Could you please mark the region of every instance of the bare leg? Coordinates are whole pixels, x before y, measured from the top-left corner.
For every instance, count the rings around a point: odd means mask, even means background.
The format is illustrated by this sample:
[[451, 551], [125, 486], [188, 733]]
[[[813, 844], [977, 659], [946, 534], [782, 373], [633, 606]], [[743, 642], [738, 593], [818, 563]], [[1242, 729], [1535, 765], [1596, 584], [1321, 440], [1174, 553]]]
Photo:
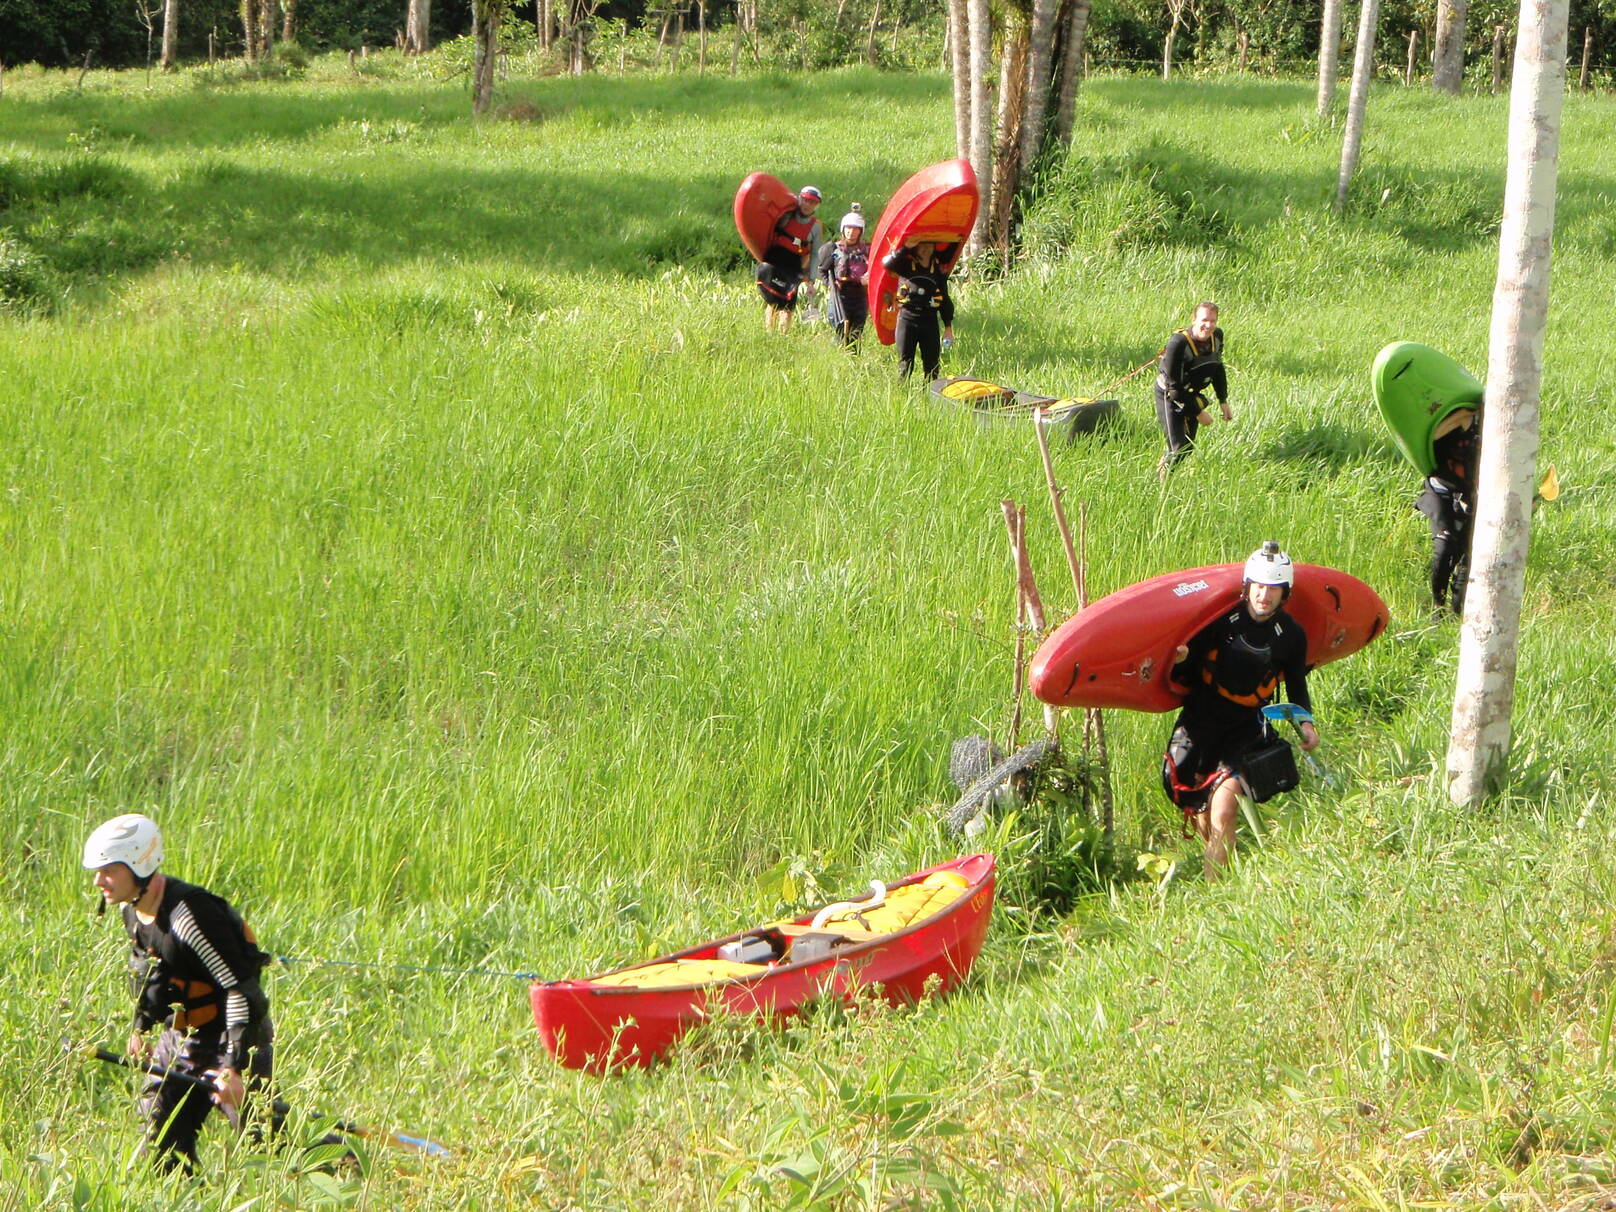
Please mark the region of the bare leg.
[[1194, 817], [1196, 831], [1205, 843], [1204, 872], [1206, 880], [1215, 881], [1220, 877], [1235, 853], [1239, 805], [1239, 781], [1231, 777], [1219, 784], [1213, 792], [1208, 810]]

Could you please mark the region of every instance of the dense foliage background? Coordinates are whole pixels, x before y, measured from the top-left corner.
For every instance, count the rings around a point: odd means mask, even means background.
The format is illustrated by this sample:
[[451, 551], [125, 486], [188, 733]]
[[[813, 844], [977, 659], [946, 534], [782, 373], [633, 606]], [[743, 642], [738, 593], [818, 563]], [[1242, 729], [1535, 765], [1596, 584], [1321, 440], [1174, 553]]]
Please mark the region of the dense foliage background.
[[[89, 53], [98, 66], [138, 66], [147, 62], [148, 33], [140, 14], [150, 13], [160, 43], [162, 0], [65, 0], [47, 5], [34, 0], [0, 0], [0, 59], [9, 66], [32, 61], [49, 66], [80, 65]], [[1316, 0], [1200, 0], [1189, 7], [1174, 57], [1180, 71], [1234, 64], [1241, 31], [1249, 35], [1249, 64], [1254, 70], [1305, 73], [1313, 69], [1318, 47], [1320, 7]], [[876, 13], [875, 0], [764, 0], [759, 4], [760, 56], [777, 65], [827, 67], [862, 62], [866, 55], [866, 32]], [[391, 45], [405, 22], [406, 0], [297, 0], [297, 42], [314, 51]], [[1169, 14], [1164, 0], [1095, 0], [1089, 35], [1091, 62], [1100, 67], [1147, 70], [1159, 64]], [[880, 26], [903, 37], [880, 40], [885, 59], [898, 67], [913, 59], [938, 64], [944, 36], [943, 6], [930, 0], [882, 0]], [[182, 0], [180, 44], [184, 58], [206, 58], [210, 31], [220, 55], [240, 54], [242, 36], [236, 0]], [[1378, 59], [1390, 69], [1402, 69], [1410, 29], [1421, 31], [1421, 62], [1429, 65], [1437, 0], [1388, 0], [1380, 6]], [[1571, 0], [1572, 63], [1578, 62], [1585, 30], [1593, 32], [1593, 67], [1608, 74], [1616, 59], [1616, 0]], [[604, 0], [593, 13], [597, 29], [625, 31], [659, 28], [666, 13], [684, 11], [686, 31], [697, 29], [696, 4], [677, 5], [653, 0]], [[1485, 79], [1495, 25], [1513, 29], [1517, 7], [1508, 0], [1472, 0], [1467, 21], [1467, 56], [1477, 80]], [[471, 23], [469, 0], [437, 0], [431, 15], [436, 40], [466, 35]], [[734, 0], [719, 0], [708, 7], [707, 20], [715, 31], [734, 25]], [[536, 7], [524, 2], [508, 9], [513, 23], [526, 25], [531, 38]], [[1344, 36], [1349, 49], [1355, 31], [1355, 10], [1348, 6]]]

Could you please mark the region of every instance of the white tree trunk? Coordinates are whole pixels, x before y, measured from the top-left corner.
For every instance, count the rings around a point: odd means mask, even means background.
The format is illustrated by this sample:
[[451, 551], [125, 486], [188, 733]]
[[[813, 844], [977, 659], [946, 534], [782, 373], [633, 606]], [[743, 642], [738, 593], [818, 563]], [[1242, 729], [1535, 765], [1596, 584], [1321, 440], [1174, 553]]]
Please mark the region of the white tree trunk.
[[1075, 120], [1075, 103], [1078, 85], [1082, 75], [1086, 33], [1091, 10], [1091, 0], [1069, 0], [1068, 21], [1062, 54], [1059, 97], [1056, 126], [1058, 138], [1063, 146], [1069, 146]]
[[1463, 79], [1464, 43], [1468, 0], [1439, 0], [1433, 57], [1433, 90], [1458, 95]]
[[1363, 0], [1355, 50], [1354, 65], [1335, 203], [1337, 212], [1344, 210], [1351, 179], [1358, 161], [1370, 82], [1373, 74], [1374, 45], [1378, 18], [1378, 0]]
[[1337, 83], [1342, 17], [1341, 0], [1324, 0], [1318, 66], [1317, 116], [1321, 118], [1327, 116], [1333, 104]]
[[1048, 109], [1055, 24], [1059, 0], [1034, 0], [1031, 19], [1028, 74], [1028, 91], [1022, 119], [1020, 158], [1020, 172], [1024, 176], [1030, 172], [1041, 148]]
[[1176, 13], [1164, 40], [1162, 66], [1162, 76], [1164, 80], [1170, 78], [1173, 55], [1173, 46], [1175, 40], [1177, 25]]
[[177, 38], [179, 30], [179, 20], [180, 0], [165, 0], [163, 12], [163, 32], [161, 48], [160, 67], [164, 70], [171, 70], [175, 65], [177, 50]]
[[420, 55], [430, 50], [430, 32], [431, 0], [409, 0], [406, 24], [406, 52], [412, 55]]
[[1509, 751], [1520, 619], [1538, 446], [1539, 395], [1547, 314], [1561, 114], [1565, 85], [1569, 0], [1522, 0], [1512, 81], [1505, 197], [1489, 344], [1489, 359], [1470, 577], [1467, 585], [1447, 765], [1449, 795], [1458, 805], [1473, 805], [1485, 796], [1491, 776], [1503, 766]]
[[948, 0], [948, 33], [953, 79], [953, 94], [956, 140], [956, 154], [958, 158], [969, 158], [971, 149], [971, 79], [966, 0]]
[[967, 0], [971, 85], [971, 115], [972, 121], [970, 159], [984, 204], [979, 208], [977, 220], [969, 241], [969, 250], [974, 253], [982, 248], [985, 238], [989, 208], [986, 202], [992, 197], [993, 155], [993, 110], [990, 93], [989, 74], [991, 63], [992, 24], [989, 0]]

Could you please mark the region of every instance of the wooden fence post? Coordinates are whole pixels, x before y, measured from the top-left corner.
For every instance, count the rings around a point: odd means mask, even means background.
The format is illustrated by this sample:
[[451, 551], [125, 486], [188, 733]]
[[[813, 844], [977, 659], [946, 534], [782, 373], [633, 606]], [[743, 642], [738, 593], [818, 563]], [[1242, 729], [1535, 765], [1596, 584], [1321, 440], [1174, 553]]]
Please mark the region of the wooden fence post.
[[1590, 61], [1593, 42], [1592, 26], [1586, 26], [1578, 85], [1579, 90], [1586, 91], [1589, 87]]

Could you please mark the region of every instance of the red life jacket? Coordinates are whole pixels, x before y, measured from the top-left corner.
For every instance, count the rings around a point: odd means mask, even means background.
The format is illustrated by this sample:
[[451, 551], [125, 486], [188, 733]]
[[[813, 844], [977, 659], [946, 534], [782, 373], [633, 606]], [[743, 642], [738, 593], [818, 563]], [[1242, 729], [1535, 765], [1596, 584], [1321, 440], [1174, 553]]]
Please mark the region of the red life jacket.
[[783, 247], [800, 256], [808, 255], [812, 247], [814, 231], [818, 224], [816, 217], [803, 215], [795, 208], [779, 218], [775, 226], [770, 247]]

